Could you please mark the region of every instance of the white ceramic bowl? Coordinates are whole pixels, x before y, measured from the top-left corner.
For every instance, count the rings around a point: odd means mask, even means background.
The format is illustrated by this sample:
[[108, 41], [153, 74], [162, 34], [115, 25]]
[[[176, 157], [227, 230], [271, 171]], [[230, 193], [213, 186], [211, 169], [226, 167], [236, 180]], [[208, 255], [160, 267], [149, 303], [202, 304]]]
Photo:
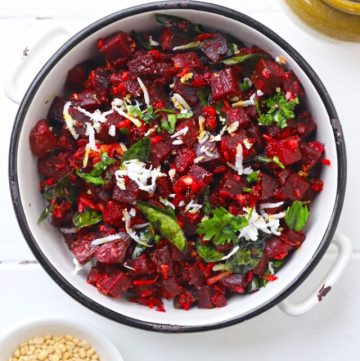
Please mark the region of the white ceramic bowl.
[[47, 320], [30, 321], [14, 328], [0, 339], [0, 361], [8, 361], [11, 356], [21, 343], [38, 336], [57, 335], [71, 335], [81, 340], [87, 341], [96, 351], [101, 361], [123, 361], [123, 358], [115, 346], [101, 333], [92, 326], [68, 320], [52, 319], [45, 319]]
[[[148, 4], [119, 12], [102, 19], [89, 26], [69, 40], [47, 63], [34, 80], [21, 103], [14, 127], [10, 152], [10, 183], [13, 200], [18, 220], [27, 241], [38, 260], [55, 281], [74, 298], [93, 310], [112, 319], [138, 327], [160, 331], [193, 331], [217, 328], [245, 320], [264, 311], [276, 304], [287, 296], [301, 283], [317, 264], [330, 243], [337, 225], [343, 202], [346, 180], [346, 160], [344, 140], [336, 112], [327, 92], [320, 80], [303, 58], [288, 44], [272, 31], [249, 17], [232, 10], [215, 5], [197, 2], [179, 2], [174, 1]], [[86, 284], [86, 273], [74, 275], [72, 257], [59, 232], [47, 222], [38, 225], [36, 220], [44, 207], [44, 201], [38, 190], [39, 177], [36, 164], [37, 160], [30, 152], [28, 138], [31, 129], [39, 119], [46, 116], [52, 97], [63, 92], [64, 82], [67, 72], [76, 64], [92, 56], [95, 48], [96, 40], [119, 30], [128, 31], [135, 29], [139, 31], [148, 31], [157, 27], [153, 15], [158, 12], [177, 15], [203, 25], [235, 36], [249, 44], [254, 44], [275, 56], [284, 55], [288, 61], [288, 65], [296, 74], [305, 88], [307, 105], [318, 126], [317, 139], [326, 145], [326, 156], [331, 159], [332, 165], [324, 168], [322, 175], [325, 187], [312, 206], [310, 220], [306, 230], [307, 238], [301, 248], [297, 250], [285, 267], [280, 270], [278, 280], [269, 284], [255, 294], [233, 298], [225, 308], [208, 310], [194, 308], [187, 312], [168, 307], [166, 313], [160, 313], [122, 299], [118, 300], [103, 296], [94, 287]]]

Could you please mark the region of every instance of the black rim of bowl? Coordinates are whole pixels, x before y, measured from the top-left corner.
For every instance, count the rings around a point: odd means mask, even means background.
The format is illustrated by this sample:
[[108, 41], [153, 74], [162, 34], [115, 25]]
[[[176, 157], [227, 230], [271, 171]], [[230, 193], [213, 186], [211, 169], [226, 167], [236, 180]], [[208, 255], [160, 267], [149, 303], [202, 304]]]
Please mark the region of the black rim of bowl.
[[[255, 20], [248, 16], [228, 8], [218, 5], [194, 1], [164, 1], [151, 3], [137, 6], [116, 12], [97, 21], [88, 26], [68, 40], [47, 62], [34, 79], [27, 91], [19, 107], [12, 133], [9, 154], [9, 182], [12, 199], [17, 219], [23, 234], [30, 248], [41, 265], [60, 287], [72, 297], [88, 308], [108, 318], [124, 324], [147, 330], [163, 332], [193, 332], [211, 330], [222, 328], [244, 321], [262, 313], [279, 303], [294, 291], [307, 277], [318, 263], [327, 249], [334, 235], [342, 209], [346, 186], [346, 152], [344, 139], [341, 127], [335, 108], [325, 87], [314, 71], [298, 52], [274, 32]], [[25, 116], [37, 90], [53, 66], [71, 49], [92, 33], [118, 20], [141, 13], [171, 9], [189, 9], [219, 14], [245, 24], [253, 28], [268, 37], [292, 56], [306, 74], [318, 92], [326, 108], [332, 126], [337, 150], [338, 170], [337, 190], [335, 204], [328, 226], [320, 244], [310, 263], [284, 291], [271, 301], [245, 315], [233, 319], [205, 325], [195, 325], [183, 326], [167, 324], [161, 324], [144, 321], [129, 317], [116, 312], [92, 300], [70, 284], [53, 266], [40, 249], [29, 228], [24, 212], [19, 189], [17, 174], [17, 155], [19, 135], [21, 131]]]

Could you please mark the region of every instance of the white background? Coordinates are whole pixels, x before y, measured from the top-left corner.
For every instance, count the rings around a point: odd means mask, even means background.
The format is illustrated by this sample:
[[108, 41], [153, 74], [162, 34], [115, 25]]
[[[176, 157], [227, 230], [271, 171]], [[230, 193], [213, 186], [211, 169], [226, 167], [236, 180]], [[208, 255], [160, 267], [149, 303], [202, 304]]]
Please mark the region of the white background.
[[[53, 316], [82, 320], [95, 326], [104, 332], [119, 348], [126, 360], [234, 360], [308, 360], [358, 360], [360, 356], [360, 242], [358, 234], [360, 192], [359, 188], [360, 168], [360, 118], [359, 113], [360, 91], [360, 45], [333, 41], [311, 31], [292, 17], [281, 0], [223, 0], [217, 2], [245, 13], [262, 22], [280, 35], [298, 50], [311, 65], [323, 81], [335, 103], [345, 133], [348, 155], [348, 184], [346, 200], [339, 227], [353, 240], [355, 251], [344, 274], [325, 300], [307, 315], [297, 318], [291, 318], [275, 308], [247, 322], [223, 330], [189, 335], [165, 335], [141, 331], [112, 322], [93, 313], [74, 301], [53, 282], [35, 261], [25, 242], [15, 219], [9, 192], [7, 168], [9, 140], [17, 105], [11, 102], [0, 92], [1, 117], [0, 124], [0, 282], [0, 333], [5, 332], [18, 323], [26, 319]], [[0, 37], [1, 41], [0, 80], [4, 81], [13, 65], [21, 61], [23, 49], [31, 44], [36, 38], [60, 24], [66, 26], [74, 33], [98, 18], [131, 5], [139, 4], [145, 1], [71, 1], [11, 0], [0, 4]], [[331, 266], [335, 254], [331, 249], [312, 275], [291, 298], [300, 300], [320, 281], [321, 277]], [[51, 53], [60, 43], [49, 45], [49, 49], [41, 54], [22, 82], [24, 88]]]

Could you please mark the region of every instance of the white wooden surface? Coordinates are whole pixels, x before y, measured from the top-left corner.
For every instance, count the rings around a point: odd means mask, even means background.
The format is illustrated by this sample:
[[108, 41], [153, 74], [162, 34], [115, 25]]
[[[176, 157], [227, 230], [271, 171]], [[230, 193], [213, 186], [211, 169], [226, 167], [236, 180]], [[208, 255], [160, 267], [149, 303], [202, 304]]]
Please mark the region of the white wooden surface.
[[[17, 106], [9, 101], [1, 91], [0, 95], [1, 113], [0, 156], [0, 333], [5, 332], [13, 325], [25, 319], [50, 316], [61, 316], [83, 320], [97, 327], [108, 335], [116, 344], [124, 355], [125, 360], [232, 360], [236, 358], [246, 360], [338, 360], [342, 358], [350, 361], [359, 359], [360, 349], [360, 313], [359, 309], [360, 291], [360, 241], [357, 228], [360, 193], [358, 182], [360, 175], [359, 109], [360, 89], [360, 45], [335, 42], [308, 31], [291, 17], [280, 0], [223, 0], [217, 2], [248, 14], [268, 26], [289, 42], [305, 57], [322, 79], [334, 101], [345, 132], [348, 154], [348, 188], [346, 201], [339, 228], [353, 240], [355, 252], [340, 281], [325, 300], [314, 310], [305, 316], [291, 319], [275, 308], [254, 319], [227, 329], [192, 335], [165, 335], [136, 330], [107, 320], [82, 307], [63, 292], [36, 263], [24, 240], [16, 222], [8, 189], [7, 168], [8, 149], [11, 130]], [[100, 2], [62, 0], [58, 2], [39, 0], [26, 1], [14, 0], [0, 4], [0, 35], [2, 52], [0, 59], [0, 80], [5, 80], [10, 67], [21, 59], [23, 49], [41, 34], [58, 24], [66, 25], [73, 33], [100, 17], [125, 7], [143, 2], [133, 0], [130, 4], [124, 1]], [[292, 297], [299, 300], [311, 290], [330, 266], [335, 255], [330, 251], [311, 276]], [[52, 45], [38, 60], [29, 76], [30, 79], [59, 43]]]

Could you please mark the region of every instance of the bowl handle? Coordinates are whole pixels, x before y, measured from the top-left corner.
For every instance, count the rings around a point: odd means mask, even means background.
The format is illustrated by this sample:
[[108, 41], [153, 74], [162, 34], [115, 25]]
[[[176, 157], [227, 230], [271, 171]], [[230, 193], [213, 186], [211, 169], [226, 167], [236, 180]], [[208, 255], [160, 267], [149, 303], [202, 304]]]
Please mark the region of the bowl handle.
[[71, 33], [69, 30], [64, 27], [59, 25], [54, 27], [34, 41], [32, 45], [28, 46], [24, 51], [23, 56], [21, 62], [17, 63], [9, 73], [8, 77], [4, 83], [4, 91], [7, 97], [16, 104], [20, 103], [22, 98], [25, 91], [24, 86], [20, 84], [21, 77], [27, 70], [31, 71], [36, 63], [36, 55], [38, 54], [48, 46], [48, 44], [54, 43], [56, 38], [60, 36], [62, 38], [66, 37], [66, 39], [70, 37]]
[[350, 239], [342, 233], [338, 233], [334, 236], [333, 243], [337, 248], [338, 252], [337, 257], [332, 267], [319, 286], [316, 291], [311, 294], [308, 298], [301, 303], [300, 304], [292, 303], [287, 299], [279, 304], [279, 308], [288, 315], [293, 316], [299, 316], [305, 314], [317, 305], [321, 301], [322, 301], [331, 289], [342, 273], [350, 258], [352, 253], [352, 244]]

